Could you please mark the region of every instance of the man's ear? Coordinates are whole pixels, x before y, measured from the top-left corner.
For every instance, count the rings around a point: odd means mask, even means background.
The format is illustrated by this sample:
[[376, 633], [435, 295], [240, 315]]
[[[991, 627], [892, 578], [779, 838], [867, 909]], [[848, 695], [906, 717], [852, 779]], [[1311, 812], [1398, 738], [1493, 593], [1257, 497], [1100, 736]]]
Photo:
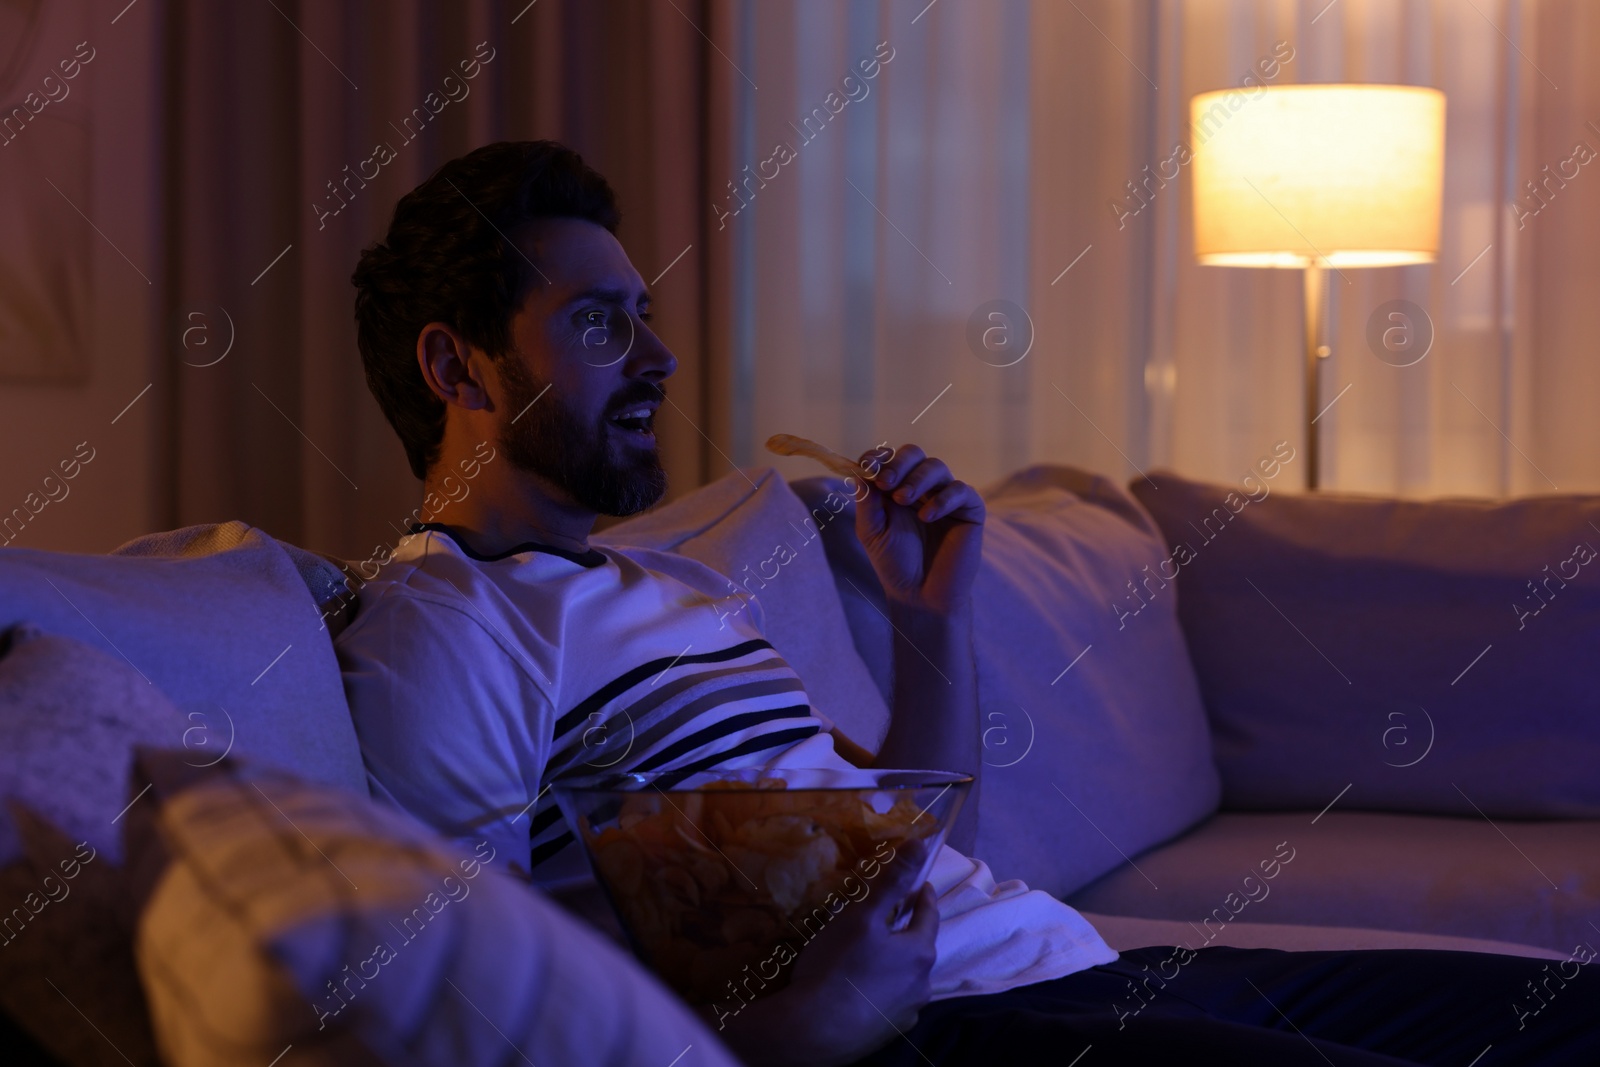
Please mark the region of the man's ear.
[[471, 409], [488, 408], [489, 398], [485, 376], [488, 360], [481, 351], [476, 351], [457, 330], [445, 323], [431, 322], [421, 330], [417, 342], [417, 358], [424, 380], [430, 389], [445, 403]]

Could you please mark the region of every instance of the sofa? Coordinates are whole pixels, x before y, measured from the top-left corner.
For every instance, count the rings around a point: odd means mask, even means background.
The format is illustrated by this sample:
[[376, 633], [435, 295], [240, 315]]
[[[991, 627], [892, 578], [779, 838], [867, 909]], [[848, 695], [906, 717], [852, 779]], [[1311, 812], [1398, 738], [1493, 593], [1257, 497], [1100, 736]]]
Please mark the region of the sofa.
[[[995, 868], [1069, 900], [1120, 949], [1157, 930], [1125, 919], [1163, 920], [1162, 937], [1266, 947], [1448, 947], [1449, 937], [1501, 941], [1565, 956], [1600, 936], [1600, 583], [1583, 571], [1600, 543], [1600, 497], [1556, 496], [1509, 501], [1415, 501], [1282, 491], [1292, 466], [1281, 451], [1228, 487], [1157, 473], [1124, 486], [1070, 467], [1032, 467], [984, 491], [990, 512], [975, 601], [985, 749], [978, 854]], [[818, 531], [856, 649], [886, 700], [889, 636], [878, 587], [847, 520]], [[794, 486], [813, 516], [838, 484], [814, 478]], [[1260, 868], [1293, 853], [1269, 886]]]
[[[1560, 959], [1600, 937], [1600, 656], [1600, 578], [1586, 572], [1600, 538], [1600, 497], [1421, 502], [1284, 492], [1289, 462], [1280, 452], [1229, 487], [1154, 472], [1127, 486], [1069, 466], [1032, 466], [985, 490], [989, 514], [975, 600], [983, 759], [977, 853], [995, 872], [1061, 896], [1085, 914], [1113, 947], [1456, 948]], [[479, 1062], [428, 1058], [477, 1024], [434, 967], [414, 989], [350, 999], [349, 1047], [326, 1045], [331, 1006], [309, 1011], [339, 957], [323, 941], [386, 918], [384, 896], [346, 891], [302, 841], [366, 865], [356, 882], [425, 886], [472, 861], [409, 820], [369, 801], [331, 637], [360, 610], [360, 589], [387, 557], [334, 561], [235, 522], [150, 534], [101, 557], [9, 549], [0, 558], [0, 855], [0, 890], [16, 896], [75, 861], [80, 905], [45, 904], [0, 935], [0, 1004], [18, 1041], [26, 1030], [43, 1062], [225, 1063], [263, 1051], [283, 1062]], [[784, 479], [773, 469], [742, 470], [596, 536], [602, 542], [674, 551], [709, 564], [762, 604], [768, 638], [803, 677], [813, 706], [870, 750], [888, 729], [891, 635], [881, 593], [853, 531], [851, 487], [833, 478]], [[685, 1038], [685, 1064], [729, 1062], [714, 1039], [591, 926], [490, 869], [479, 893], [549, 952], [604, 963], [627, 1008], [603, 1049], [581, 1039], [584, 1014], [559, 997], [546, 967], [478, 1016], [548, 1043], [559, 1062], [628, 1062], [636, 1035]], [[513, 949], [452, 918], [456, 992], [505, 984], [467, 967], [474, 958], [498, 968]], [[80, 841], [99, 861], [69, 860]]]

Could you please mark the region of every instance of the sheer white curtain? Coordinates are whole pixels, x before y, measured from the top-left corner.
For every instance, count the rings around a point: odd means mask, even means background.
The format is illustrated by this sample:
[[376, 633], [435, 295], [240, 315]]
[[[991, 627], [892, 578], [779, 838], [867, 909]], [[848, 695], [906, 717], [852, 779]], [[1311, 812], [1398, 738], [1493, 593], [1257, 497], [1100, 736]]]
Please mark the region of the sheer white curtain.
[[[759, 444], [770, 432], [800, 432], [855, 451], [882, 440], [923, 442], [980, 484], [1032, 460], [1068, 461], [1126, 478], [1156, 467], [1232, 482], [1281, 439], [1301, 445], [1300, 273], [1201, 267], [1193, 263], [1189, 177], [1173, 149], [1186, 141], [1189, 97], [1255, 77], [1271, 84], [1347, 81], [1435, 85], [1449, 98], [1443, 231], [1437, 264], [1346, 272], [1336, 281], [1330, 399], [1349, 386], [1323, 420], [1327, 487], [1408, 494], [1545, 492], [1600, 489], [1600, 363], [1595, 354], [1600, 178], [1572, 157], [1600, 151], [1600, 81], [1588, 59], [1600, 44], [1600, 11], [1582, 0], [998, 0], [756, 3], [732, 6], [725, 59], [730, 65], [732, 172], [709, 181], [723, 206], [734, 283], [727, 452], [736, 463], [766, 462]], [[1368, 350], [1367, 321], [1380, 304], [1401, 297], [1425, 308], [1437, 336], [1425, 360], [1399, 369]], [[1025, 308], [1035, 340], [1026, 358], [1007, 366], [1029, 329], [1020, 317], [970, 321], [995, 298]], [[882, 41], [893, 53], [871, 81], [842, 82]], [[761, 169], [779, 141], [793, 147], [793, 161]], [[992, 325], [988, 350], [968, 339]]]
[[[1028, 361], [1004, 370], [982, 363], [966, 348], [965, 323], [975, 306], [994, 297], [1029, 302], [1029, 4], [1015, 0], [977, 4], [944, 1], [917, 17], [922, 4], [754, 3], [744, 8], [739, 64], [750, 80], [736, 80], [734, 165], [757, 170], [780, 141], [796, 154], [726, 225], [734, 255], [731, 458], [740, 463], [770, 461], [759, 445], [772, 432], [802, 433], [854, 453], [881, 441], [918, 440], [989, 474], [1026, 461], [1037, 449], [1028, 432], [1035, 405]], [[817, 473], [796, 462], [792, 473]]]

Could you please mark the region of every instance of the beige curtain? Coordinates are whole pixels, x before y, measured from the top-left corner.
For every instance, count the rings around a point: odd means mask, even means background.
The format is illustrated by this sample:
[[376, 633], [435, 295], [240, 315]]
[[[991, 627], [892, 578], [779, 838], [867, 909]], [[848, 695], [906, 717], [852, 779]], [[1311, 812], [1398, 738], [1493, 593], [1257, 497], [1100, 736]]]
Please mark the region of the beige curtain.
[[[660, 434], [674, 493], [694, 487], [708, 474], [704, 360], [707, 306], [704, 178], [706, 5], [695, 0], [572, 0], [368, 3], [346, 0], [235, 4], [172, 0], [164, 9], [166, 87], [167, 336], [177, 341], [189, 323], [233, 321], [234, 348], [214, 365], [220, 342], [201, 352], [175, 342], [161, 382], [168, 422], [160, 456], [163, 526], [240, 518], [294, 543], [359, 559], [394, 539], [420, 497], [396, 439], [366, 389], [355, 344], [350, 276], [360, 248], [382, 236], [395, 201], [445, 161], [491, 140], [551, 137], [572, 145], [612, 180], [623, 207], [622, 242], [656, 296], [658, 329], [681, 360]], [[396, 155], [366, 186], [342, 185], [381, 141]], [[432, 92], [448, 102], [425, 122], [405, 122]], [[459, 63], [480, 58], [477, 77], [463, 82]]]
[[[1350, 387], [1325, 417], [1325, 482], [1330, 488], [1404, 494], [1496, 494], [1600, 489], [1600, 367], [1591, 355], [1600, 309], [1591, 295], [1600, 264], [1600, 181], [1585, 167], [1519, 228], [1515, 203], [1536, 204], [1525, 184], [1570, 158], [1578, 141], [1600, 151], [1600, 80], [1590, 59], [1600, 45], [1600, 10], [1578, 0], [1003, 0], [980, 4], [911, 0], [741, 4], [748, 30], [728, 37], [728, 53], [760, 88], [735, 79], [727, 138], [742, 149], [735, 165], [758, 164], [880, 39], [896, 50], [864, 100], [849, 102], [729, 224], [741, 313], [728, 317], [730, 389], [749, 404], [732, 418], [728, 450], [739, 461], [760, 460], [759, 441], [776, 430], [810, 433], [854, 450], [883, 439], [923, 441], [980, 483], [1039, 459], [1076, 463], [1126, 478], [1155, 467], [1234, 482], [1279, 440], [1302, 441], [1299, 272], [1204, 268], [1193, 263], [1188, 175], [1180, 173], [1127, 213], [1128, 186], [1172, 158], [1194, 93], [1234, 85], [1284, 50], [1274, 83], [1366, 81], [1436, 85], [1449, 106], [1442, 251], [1434, 266], [1351, 271], [1336, 285], [1331, 397]], [[1390, 367], [1367, 349], [1366, 323], [1380, 304], [1401, 297], [1425, 308], [1437, 332], [1432, 352], [1414, 367]], [[1034, 347], [1017, 363], [973, 342], [975, 317], [1019, 339], [1031, 324]], [[1009, 300], [1027, 314], [994, 321], [985, 310], [993, 299]]]

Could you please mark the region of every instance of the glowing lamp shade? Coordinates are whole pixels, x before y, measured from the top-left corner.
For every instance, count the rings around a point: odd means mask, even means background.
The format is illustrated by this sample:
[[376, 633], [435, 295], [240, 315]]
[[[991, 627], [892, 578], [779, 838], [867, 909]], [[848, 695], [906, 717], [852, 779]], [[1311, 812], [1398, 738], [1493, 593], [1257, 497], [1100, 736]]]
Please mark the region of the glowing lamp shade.
[[1445, 96], [1431, 88], [1381, 85], [1302, 85], [1208, 92], [1191, 99], [1196, 258], [1204, 265], [1270, 267], [1377, 267], [1432, 262], [1438, 250], [1444, 156]]

